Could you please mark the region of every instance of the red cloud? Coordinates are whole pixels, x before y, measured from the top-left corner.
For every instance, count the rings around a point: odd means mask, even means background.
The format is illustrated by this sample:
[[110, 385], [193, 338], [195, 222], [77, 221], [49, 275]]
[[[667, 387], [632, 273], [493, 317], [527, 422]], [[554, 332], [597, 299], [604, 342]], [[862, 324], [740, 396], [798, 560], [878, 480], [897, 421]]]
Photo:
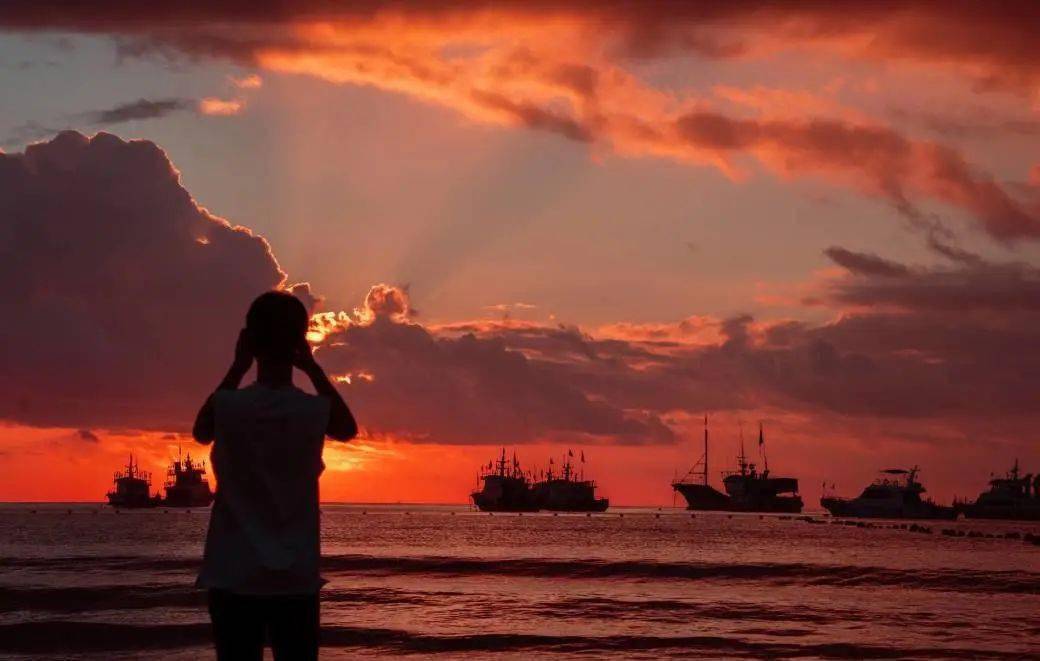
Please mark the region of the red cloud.
[[[509, 3], [479, 10], [446, 3], [371, 3], [343, 8], [322, 1], [269, 9], [223, 3], [191, 8], [162, 3], [129, 12], [116, 3], [58, 13], [32, 3], [18, 5], [0, 20], [20, 29], [62, 28], [116, 33], [129, 53], [159, 52], [228, 58], [265, 69], [311, 75], [337, 83], [374, 86], [449, 107], [480, 123], [526, 126], [628, 155], [649, 155], [716, 167], [737, 178], [746, 174], [735, 163], [748, 157], [782, 177], [816, 177], [888, 200], [896, 209], [920, 223], [927, 215], [920, 205], [939, 201], [973, 215], [989, 235], [1005, 241], [1040, 237], [1040, 214], [1028, 189], [1021, 198], [950, 146], [914, 139], [854, 111], [795, 92], [718, 88], [712, 93], [660, 89], [637, 76], [631, 60], [691, 50], [703, 57], [755, 57], [780, 50], [821, 50], [841, 56], [915, 62], [934, 67], [951, 67], [977, 80], [1034, 91], [1040, 78], [1040, 51], [1031, 27], [1040, 21], [1040, 11], [1032, 4], [986, 6], [960, 3], [950, 6], [921, 2], [846, 4], [738, 2], [710, 6], [704, 3], [604, 3]], [[801, 116], [791, 116], [794, 101]]]

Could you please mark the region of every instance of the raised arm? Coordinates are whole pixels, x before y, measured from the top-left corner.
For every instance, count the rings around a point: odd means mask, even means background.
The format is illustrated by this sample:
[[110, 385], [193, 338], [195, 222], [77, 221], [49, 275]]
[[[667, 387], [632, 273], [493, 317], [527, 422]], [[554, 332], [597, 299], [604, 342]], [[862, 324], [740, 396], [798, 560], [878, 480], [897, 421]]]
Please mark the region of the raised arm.
[[[242, 329], [236, 343], [234, 359], [226, 374], [215, 390], [236, 390], [253, 362], [253, 351], [246, 329]], [[196, 441], [205, 444], [213, 442], [215, 433], [212, 393], [206, 400], [197, 414], [192, 433]]]
[[348, 441], [357, 435], [358, 429], [355, 419], [339, 392], [330, 381], [324, 371], [314, 359], [310, 345], [305, 340], [298, 349], [294, 365], [306, 374], [311, 381], [317, 393], [330, 401], [330, 415], [326, 435], [336, 440], [343, 441]]

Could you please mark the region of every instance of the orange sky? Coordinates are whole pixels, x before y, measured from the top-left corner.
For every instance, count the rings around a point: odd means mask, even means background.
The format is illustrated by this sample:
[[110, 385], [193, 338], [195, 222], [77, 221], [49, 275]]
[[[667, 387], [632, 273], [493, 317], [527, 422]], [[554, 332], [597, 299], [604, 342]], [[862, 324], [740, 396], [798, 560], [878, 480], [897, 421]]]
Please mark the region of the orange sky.
[[478, 468], [505, 443], [531, 465], [569, 447], [584, 448], [603, 492], [618, 504], [669, 504], [669, 481], [699, 457], [700, 416], [711, 414], [717, 470], [731, 468], [740, 431], [765, 423], [773, 469], [800, 477], [807, 504], [815, 504], [823, 480], [853, 494], [880, 468], [921, 464], [925, 483], [939, 499], [973, 495], [1017, 457], [1029, 471], [1040, 469], [1035, 439], [1040, 307], [1040, 60], [1036, 5], [905, 2], [887, 3], [509, 3], [475, 7], [444, 3], [377, 3], [333, 9], [321, 1], [283, 7], [146, 5], [131, 13], [106, 4], [56, 13], [28, 2], [0, 18], [1, 84], [20, 92], [0, 109], [0, 213], [11, 227], [0, 235], [1, 315], [9, 338], [0, 344], [0, 500], [99, 500], [130, 449], [158, 476], [179, 444], [203, 452], [182, 436], [198, 403], [220, 377], [248, 300], [267, 288], [290, 288], [317, 313], [316, 351], [373, 439], [326, 451], [326, 500], [465, 502]]

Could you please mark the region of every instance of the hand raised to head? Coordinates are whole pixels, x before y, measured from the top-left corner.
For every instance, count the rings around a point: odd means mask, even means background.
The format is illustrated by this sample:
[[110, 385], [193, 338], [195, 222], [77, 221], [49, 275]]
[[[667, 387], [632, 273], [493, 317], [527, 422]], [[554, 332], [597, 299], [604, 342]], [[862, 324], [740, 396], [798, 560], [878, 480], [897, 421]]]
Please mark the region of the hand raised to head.
[[247, 328], [243, 328], [239, 333], [235, 348], [233, 367], [244, 372], [250, 368], [254, 359], [255, 354], [251, 334]]
[[293, 366], [304, 372], [308, 372], [318, 366], [313, 356], [312, 348], [305, 338], [301, 338], [297, 346], [293, 356]]

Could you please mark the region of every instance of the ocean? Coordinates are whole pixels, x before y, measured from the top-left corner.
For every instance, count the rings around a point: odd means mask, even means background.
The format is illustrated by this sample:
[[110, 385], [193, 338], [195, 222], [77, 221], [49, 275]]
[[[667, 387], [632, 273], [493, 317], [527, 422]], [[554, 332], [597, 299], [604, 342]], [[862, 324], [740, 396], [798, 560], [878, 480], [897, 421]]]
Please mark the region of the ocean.
[[[560, 658], [1040, 658], [1040, 547], [1013, 536], [1040, 535], [1040, 524], [1012, 522], [921, 522], [931, 533], [910, 529], [907, 523], [875, 521], [863, 528], [822, 517], [691, 513], [670, 509], [614, 509], [602, 514], [481, 514], [463, 506], [323, 505], [323, 532], [323, 659], [381, 656], [463, 658], [556, 656]], [[0, 505], [0, 658], [179, 659], [212, 658], [204, 595], [192, 587], [208, 519], [208, 510], [115, 511], [103, 505], [80, 504]]]

